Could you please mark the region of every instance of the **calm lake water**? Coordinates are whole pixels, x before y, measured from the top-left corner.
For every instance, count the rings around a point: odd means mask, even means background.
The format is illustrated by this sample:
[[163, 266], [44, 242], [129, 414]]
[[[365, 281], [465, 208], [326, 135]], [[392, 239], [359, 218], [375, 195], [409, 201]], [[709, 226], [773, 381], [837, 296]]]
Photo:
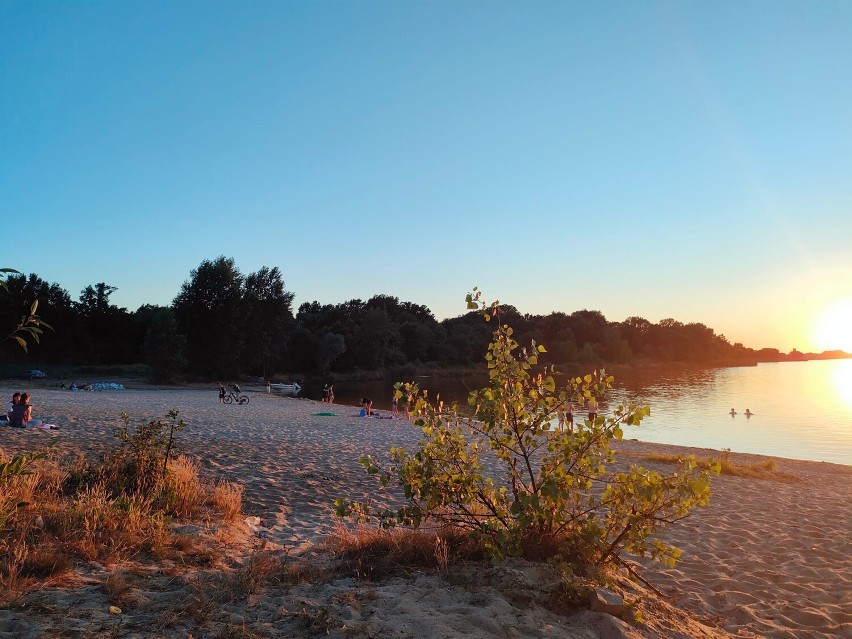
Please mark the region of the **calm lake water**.
[[[616, 378], [616, 387], [609, 403], [631, 399], [651, 406], [651, 417], [644, 420], [640, 428], [625, 427], [625, 437], [651, 442], [720, 449], [729, 448], [733, 451], [852, 464], [852, 360], [763, 363], [757, 366], [683, 371], [660, 371], [624, 374]], [[335, 383], [336, 403], [356, 405], [364, 395], [372, 398], [376, 409], [389, 409], [391, 399], [391, 384], [385, 382]], [[433, 395], [438, 392], [445, 401], [464, 401], [469, 388], [483, 386], [484, 378], [422, 378], [417, 381]], [[304, 395], [317, 399], [322, 395], [320, 389], [305, 389]], [[749, 418], [743, 414], [747, 408], [755, 414]], [[732, 407], [739, 413], [733, 417], [728, 413]], [[577, 418], [585, 417], [582, 411], [577, 411]]]

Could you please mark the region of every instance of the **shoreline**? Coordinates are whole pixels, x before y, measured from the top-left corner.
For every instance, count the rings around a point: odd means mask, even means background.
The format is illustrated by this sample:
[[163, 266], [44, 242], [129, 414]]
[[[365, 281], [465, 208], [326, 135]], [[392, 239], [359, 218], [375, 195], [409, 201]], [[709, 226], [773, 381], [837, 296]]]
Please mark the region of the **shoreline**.
[[[201, 476], [239, 482], [245, 486], [243, 515], [260, 517], [266, 544], [296, 557], [316, 554], [320, 541], [338, 525], [330, 504], [337, 498], [390, 503], [393, 495], [380, 493], [377, 482], [358, 464], [358, 456], [368, 453], [383, 459], [392, 445], [413, 446], [418, 434], [405, 419], [379, 420], [357, 418], [357, 407], [251, 392], [249, 406], [219, 404], [214, 389], [189, 389], [76, 392], [44, 388], [34, 388], [35, 416], [60, 427], [55, 431], [0, 428], [0, 447], [8, 454], [33, 450], [56, 438], [62, 454], [95, 454], [116, 445], [112, 433], [122, 411], [129, 413], [131, 426], [164, 417], [168, 410], [176, 407], [187, 426], [177, 439], [186, 454], [199, 462]], [[670, 528], [662, 537], [685, 551], [683, 559], [672, 569], [643, 562], [645, 577], [673, 598], [671, 602], [710, 626], [741, 636], [794, 637], [852, 636], [852, 613], [845, 610], [852, 597], [852, 505], [852, 465], [774, 457], [779, 471], [797, 477], [795, 482], [727, 476], [713, 478], [711, 503]], [[621, 460], [653, 468], [658, 464], [643, 460], [649, 452], [719, 456], [719, 451], [626, 440], [614, 444]], [[768, 456], [732, 452], [730, 458], [748, 463]], [[321, 412], [335, 412], [334, 416], [314, 415]], [[10, 391], [12, 387], [0, 386], [0, 393]]]

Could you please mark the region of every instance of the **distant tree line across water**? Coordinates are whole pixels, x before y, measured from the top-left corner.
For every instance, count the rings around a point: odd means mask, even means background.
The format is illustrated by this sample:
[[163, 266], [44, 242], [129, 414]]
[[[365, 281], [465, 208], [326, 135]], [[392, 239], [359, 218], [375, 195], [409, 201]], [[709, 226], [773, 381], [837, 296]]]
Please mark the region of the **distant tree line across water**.
[[[0, 321], [13, 326], [37, 299], [40, 315], [56, 329], [31, 346], [27, 364], [83, 366], [148, 364], [156, 381], [207, 380], [253, 376], [269, 379], [277, 376], [370, 373], [408, 374], [418, 371], [479, 367], [491, 337], [491, 329], [476, 311], [438, 322], [428, 307], [381, 294], [364, 301], [356, 299], [337, 304], [304, 303], [293, 313], [294, 294], [286, 290], [281, 270], [272, 266], [243, 276], [231, 257], [203, 261], [190, 275], [168, 308], [146, 304], [131, 312], [109, 302], [116, 288], [103, 282], [85, 287], [76, 301], [59, 284], [46, 282], [35, 274], [7, 276], [9, 295], [0, 297]], [[512, 326], [521, 345], [532, 339], [548, 348], [547, 361], [565, 366], [693, 364], [712, 366], [848, 356], [839, 350], [820, 354], [792, 352], [785, 354], [774, 348], [755, 350], [733, 343], [701, 323], [682, 323], [670, 318], [654, 323], [637, 316], [620, 322], [608, 321], [601, 312], [586, 309], [542, 315], [523, 314], [512, 305], [502, 305], [500, 321]], [[3, 360], [23, 360], [23, 354], [5, 342]]]

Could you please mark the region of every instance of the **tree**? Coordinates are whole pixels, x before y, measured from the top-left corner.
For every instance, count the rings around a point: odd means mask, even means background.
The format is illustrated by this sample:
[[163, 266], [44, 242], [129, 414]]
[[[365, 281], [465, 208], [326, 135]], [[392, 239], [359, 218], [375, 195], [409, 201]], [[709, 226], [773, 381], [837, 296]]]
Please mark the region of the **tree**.
[[172, 310], [167, 308], [157, 310], [149, 321], [143, 344], [143, 352], [146, 362], [151, 369], [153, 381], [163, 383], [173, 383], [177, 381], [180, 372], [184, 369], [187, 361], [185, 355], [186, 337], [179, 333], [177, 321]]
[[345, 337], [337, 333], [329, 332], [325, 333], [316, 351], [317, 355], [317, 367], [320, 373], [326, 374], [334, 360], [346, 351]]
[[181, 332], [187, 336], [187, 353], [190, 369], [196, 374], [210, 378], [234, 376], [238, 374], [243, 340], [243, 324], [241, 318], [242, 285], [243, 279], [232, 258], [221, 256], [214, 261], [205, 260], [191, 273], [189, 281], [184, 282], [172, 305]]
[[[415, 384], [396, 384], [396, 397], [412, 396], [416, 427], [423, 433], [414, 453], [401, 448], [391, 449], [391, 465], [384, 467], [368, 456], [360, 460], [369, 473], [377, 475], [383, 485], [398, 484], [406, 498], [403, 507], [375, 511], [367, 505], [338, 499], [336, 503], [338, 515], [377, 519], [383, 526], [435, 524], [448, 525], [468, 531], [496, 560], [511, 554], [537, 558], [561, 552], [570, 555], [578, 566], [620, 565], [633, 570], [621, 557], [622, 552], [651, 556], [673, 565], [681, 552], [651, 537], [667, 524], [686, 516], [691, 508], [709, 503], [709, 471], [698, 470], [694, 458], [686, 458], [674, 473], [663, 474], [632, 465], [624, 472], [612, 471], [614, 456], [611, 441], [622, 437], [622, 426], [636, 426], [651, 412], [647, 406], [619, 405], [610, 416], [601, 415], [562, 432], [552, 429], [556, 412], [569, 401], [581, 405], [593, 398], [602, 400], [614, 381], [601, 370], [557, 384], [558, 372], [551, 366], [540, 367], [539, 359], [547, 350], [533, 342], [528, 349], [519, 347], [508, 324], [497, 325], [485, 357], [489, 371], [489, 385], [470, 394], [468, 405], [474, 416], [462, 416], [456, 407], [430, 404]], [[466, 300], [488, 320], [495, 319], [500, 307], [483, 303], [476, 288]], [[503, 471], [502, 477], [487, 474], [482, 460], [486, 455], [496, 457]]]
[[110, 303], [110, 297], [118, 288], [102, 282], [93, 286], [88, 286], [82, 290], [76, 307], [88, 338], [88, 353], [83, 354], [87, 361], [103, 364], [115, 364], [139, 361], [142, 335], [128, 310]]
[[244, 361], [248, 370], [258, 373], [265, 378], [282, 366], [294, 324], [292, 309], [293, 293], [285, 291], [282, 275], [277, 267], [269, 268], [265, 266], [258, 271], [247, 276], [243, 288], [243, 305], [245, 312], [243, 333], [245, 338]]

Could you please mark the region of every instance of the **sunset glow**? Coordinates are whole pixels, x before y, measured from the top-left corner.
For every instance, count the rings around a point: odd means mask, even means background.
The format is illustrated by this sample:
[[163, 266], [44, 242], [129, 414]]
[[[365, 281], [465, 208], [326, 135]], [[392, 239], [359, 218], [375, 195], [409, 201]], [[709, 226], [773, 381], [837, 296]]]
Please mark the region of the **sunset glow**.
[[847, 298], [836, 301], [826, 308], [816, 320], [813, 331], [813, 343], [822, 350], [843, 350], [852, 353], [852, 298]]

